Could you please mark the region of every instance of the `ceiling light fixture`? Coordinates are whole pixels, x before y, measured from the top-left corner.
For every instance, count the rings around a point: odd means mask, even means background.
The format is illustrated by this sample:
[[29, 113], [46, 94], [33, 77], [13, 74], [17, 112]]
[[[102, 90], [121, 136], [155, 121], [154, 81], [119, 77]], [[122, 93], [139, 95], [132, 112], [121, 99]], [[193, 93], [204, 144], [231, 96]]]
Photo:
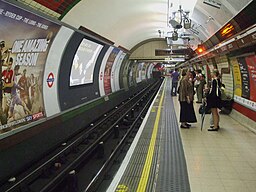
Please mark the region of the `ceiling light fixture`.
[[178, 30], [179, 28], [180, 30], [183, 26], [183, 28], [187, 29], [191, 28], [191, 19], [189, 19], [189, 11], [186, 11], [182, 10], [181, 5], [180, 5], [178, 10], [174, 12], [172, 12], [172, 16], [169, 19], [169, 23], [173, 28]]

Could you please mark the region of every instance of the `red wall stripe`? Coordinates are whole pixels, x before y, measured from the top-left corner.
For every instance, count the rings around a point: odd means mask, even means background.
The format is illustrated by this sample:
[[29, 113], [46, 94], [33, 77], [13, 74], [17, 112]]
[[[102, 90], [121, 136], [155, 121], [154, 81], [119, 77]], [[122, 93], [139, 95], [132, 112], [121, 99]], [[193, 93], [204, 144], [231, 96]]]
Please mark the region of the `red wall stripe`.
[[235, 102], [233, 104], [233, 108], [242, 114], [246, 116], [254, 121], [256, 121], [256, 112], [246, 107]]

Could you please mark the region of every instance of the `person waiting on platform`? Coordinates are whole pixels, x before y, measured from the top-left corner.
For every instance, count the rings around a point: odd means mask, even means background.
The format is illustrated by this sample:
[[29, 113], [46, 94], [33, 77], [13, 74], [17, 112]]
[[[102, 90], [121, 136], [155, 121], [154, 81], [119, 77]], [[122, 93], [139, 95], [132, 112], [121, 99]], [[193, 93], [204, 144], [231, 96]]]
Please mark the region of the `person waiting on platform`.
[[191, 125], [187, 123], [193, 123], [197, 122], [193, 105], [194, 91], [193, 83], [189, 79], [191, 75], [191, 72], [184, 69], [182, 72], [182, 78], [180, 82], [179, 91], [180, 112], [180, 116], [181, 128], [189, 128]]
[[197, 100], [196, 103], [202, 103], [203, 94], [204, 84], [206, 83], [204, 79], [200, 69], [199, 69], [197, 70], [196, 71], [196, 75], [194, 85], [196, 89]]
[[177, 88], [180, 74], [179, 73], [177, 69], [177, 67], [172, 73], [171, 75], [172, 79], [172, 85], [171, 94], [172, 96], [176, 96], [177, 94]]
[[209, 131], [218, 131], [219, 129], [219, 118], [218, 107], [220, 110], [221, 106], [221, 89], [220, 91], [221, 84], [219, 71], [216, 69], [211, 73], [212, 77], [211, 86], [209, 92], [206, 99], [207, 103], [207, 108], [210, 108], [211, 110], [213, 121], [213, 126], [209, 126], [211, 127], [207, 130]]

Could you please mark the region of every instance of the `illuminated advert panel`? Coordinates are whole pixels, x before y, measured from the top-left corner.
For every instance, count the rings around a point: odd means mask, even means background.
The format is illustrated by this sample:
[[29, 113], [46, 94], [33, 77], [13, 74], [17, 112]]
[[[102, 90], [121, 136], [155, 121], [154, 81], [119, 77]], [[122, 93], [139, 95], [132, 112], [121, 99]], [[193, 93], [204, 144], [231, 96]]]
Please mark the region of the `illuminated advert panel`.
[[86, 84], [91, 83], [93, 83], [93, 74], [97, 58], [103, 46], [99, 44], [89, 40], [85, 39], [83, 39], [79, 46], [73, 59], [70, 76], [70, 86], [74, 86]]

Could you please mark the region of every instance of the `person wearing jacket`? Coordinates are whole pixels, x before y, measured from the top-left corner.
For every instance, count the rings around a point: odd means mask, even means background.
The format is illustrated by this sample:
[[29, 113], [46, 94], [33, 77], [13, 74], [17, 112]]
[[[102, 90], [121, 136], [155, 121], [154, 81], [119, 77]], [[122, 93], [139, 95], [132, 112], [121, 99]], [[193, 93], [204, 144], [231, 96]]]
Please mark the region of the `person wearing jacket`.
[[194, 89], [193, 84], [189, 79], [191, 75], [191, 72], [184, 69], [182, 72], [182, 78], [180, 82], [179, 91], [180, 112], [180, 118], [181, 128], [189, 128], [191, 125], [187, 123], [193, 123], [197, 122], [197, 120], [195, 114], [193, 103], [194, 97]]

